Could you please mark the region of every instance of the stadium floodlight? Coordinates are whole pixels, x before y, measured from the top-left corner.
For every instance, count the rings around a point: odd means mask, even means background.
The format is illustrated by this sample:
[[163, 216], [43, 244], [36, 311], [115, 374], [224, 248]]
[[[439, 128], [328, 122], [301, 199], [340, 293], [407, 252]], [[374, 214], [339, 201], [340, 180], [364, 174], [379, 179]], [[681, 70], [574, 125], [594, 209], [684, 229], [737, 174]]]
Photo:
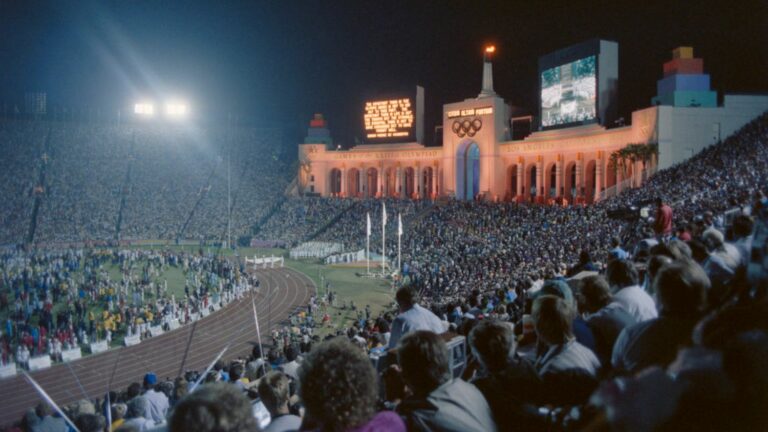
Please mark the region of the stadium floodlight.
[[188, 109], [186, 104], [177, 102], [166, 103], [166, 109], [165, 111], [167, 116], [178, 118], [186, 116]]
[[134, 113], [138, 115], [147, 116], [153, 116], [154, 114], [154, 105], [150, 103], [137, 103], [134, 107]]

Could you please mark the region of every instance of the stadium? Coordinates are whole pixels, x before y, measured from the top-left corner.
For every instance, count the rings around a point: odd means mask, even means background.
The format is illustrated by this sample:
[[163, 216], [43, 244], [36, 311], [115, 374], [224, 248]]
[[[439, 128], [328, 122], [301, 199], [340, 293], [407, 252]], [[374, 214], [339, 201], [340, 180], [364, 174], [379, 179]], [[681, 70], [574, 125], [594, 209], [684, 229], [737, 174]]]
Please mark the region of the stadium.
[[[48, 4], [44, 29], [26, 4], [8, 9], [8, 26], [18, 32], [15, 41], [0, 43], [23, 59], [35, 58], [60, 76], [26, 72], [25, 59], [0, 80], [0, 135], [0, 431], [400, 431], [763, 430], [768, 422], [768, 382], [763, 367], [768, 361], [768, 99], [764, 82], [745, 71], [726, 72], [719, 42], [686, 32], [638, 51], [633, 29], [602, 31], [611, 14], [584, 21], [579, 32], [523, 49], [500, 29], [496, 38], [473, 32], [472, 51], [459, 54], [466, 67], [431, 58], [429, 42], [414, 42], [418, 62], [436, 71], [409, 73], [411, 57], [388, 36], [325, 48], [322, 35], [359, 35], [363, 25], [331, 30], [327, 23], [350, 22], [367, 11], [364, 1], [346, 11], [305, 5], [268, 13], [251, 4], [240, 11], [198, 3], [185, 12], [170, 6], [82, 4], [83, 15]], [[424, 17], [411, 6], [364, 18], [370, 28], [392, 30], [395, 21]], [[319, 89], [309, 72], [315, 65], [348, 65], [335, 88]], [[23, 49], [27, 35], [40, 35], [59, 50], [86, 50], [81, 66], [52, 51]], [[231, 42], [254, 30], [235, 18], [242, 13], [274, 31], [265, 41]], [[216, 96], [201, 89], [214, 69], [227, 110], [214, 107]], [[271, 43], [287, 50], [265, 61], [246, 58]], [[65, 95], [90, 95], [94, 108], [71, 108]], [[315, 32], [316, 42], [279, 26], [300, 23]], [[454, 30], [419, 18], [422, 27], [447, 38]], [[381, 48], [353, 61], [343, 55], [360, 46]], [[200, 24], [212, 26], [208, 43], [186, 27]], [[259, 69], [283, 72], [259, 79], [239, 74]], [[442, 20], [465, 19], [469, 12], [441, 11]], [[219, 60], [189, 60], [195, 51]], [[478, 15], [491, 23], [494, 7]], [[162, 41], [168, 29], [187, 29]], [[457, 91], [444, 87], [458, 75]], [[74, 36], [61, 36], [61, 29], [78, 29]], [[161, 73], [178, 72], [177, 82]]]

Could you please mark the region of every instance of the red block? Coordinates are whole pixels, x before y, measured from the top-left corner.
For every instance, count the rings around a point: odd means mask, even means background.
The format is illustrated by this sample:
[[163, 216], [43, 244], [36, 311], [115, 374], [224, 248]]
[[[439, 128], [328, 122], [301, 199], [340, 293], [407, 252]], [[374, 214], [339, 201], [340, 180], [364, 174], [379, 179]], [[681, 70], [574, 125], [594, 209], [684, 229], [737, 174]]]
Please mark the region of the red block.
[[312, 119], [310, 122], [310, 127], [315, 128], [321, 128], [325, 127], [325, 122], [322, 118], [320, 119]]
[[700, 74], [704, 72], [703, 65], [703, 59], [699, 58], [686, 59], [684, 58], [677, 58], [663, 64], [664, 76], [666, 77], [675, 74]]

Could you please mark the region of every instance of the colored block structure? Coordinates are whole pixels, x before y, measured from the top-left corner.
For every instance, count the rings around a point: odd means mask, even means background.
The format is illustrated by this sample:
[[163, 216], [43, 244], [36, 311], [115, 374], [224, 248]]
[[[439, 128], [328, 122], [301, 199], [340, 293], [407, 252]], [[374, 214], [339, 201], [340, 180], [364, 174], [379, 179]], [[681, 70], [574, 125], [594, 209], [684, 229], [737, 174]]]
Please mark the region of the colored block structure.
[[677, 91], [706, 91], [710, 89], [710, 78], [708, 74], [674, 74], [657, 81], [657, 94], [662, 94]]
[[657, 95], [650, 101], [655, 105], [667, 105], [683, 107], [717, 107], [717, 92], [710, 89], [710, 76], [704, 72], [702, 59], [693, 58], [693, 47], [679, 47], [674, 49], [672, 55], [673, 59], [663, 64], [664, 77], [657, 81]]
[[701, 74], [704, 72], [703, 65], [703, 60], [699, 58], [694, 58], [692, 59], [674, 59], [664, 63], [663, 68], [665, 77], [675, 74]]
[[694, 58], [693, 53], [693, 48], [691, 47], [679, 47], [673, 50], [673, 58], [676, 59], [690, 59]]
[[717, 107], [717, 92], [713, 91], [675, 91], [673, 92], [661, 94], [652, 99], [652, 104], [657, 105], [669, 105], [679, 107], [704, 107], [708, 108]]

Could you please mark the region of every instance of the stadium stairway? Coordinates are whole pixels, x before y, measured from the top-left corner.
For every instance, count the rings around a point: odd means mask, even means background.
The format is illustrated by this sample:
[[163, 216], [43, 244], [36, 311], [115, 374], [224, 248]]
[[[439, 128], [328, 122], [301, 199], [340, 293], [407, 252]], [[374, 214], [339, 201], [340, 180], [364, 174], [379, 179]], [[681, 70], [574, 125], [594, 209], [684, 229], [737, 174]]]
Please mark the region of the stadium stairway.
[[276, 203], [252, 226], [252, 236], [256, 237], [265, 223], [272, 218], [274, 214], [278, 211], [285, 202], [288, 199], [284, 196], [282, 200]]
[[50, 126], [43, 145], [43, 151], [39, 165], [38, 182], [33, 192], [35, 196], [34, 206], [30, 220], [30, 223], [27, 238], [27, 243], [29, 244], [33, 243], [37, 226], [38, 215], [42, 204], [42, 199], [46, 191], [46, 179], [48, 156], [50, 152], [50, 144], [52, 133], [52, 129]]
[[205, 183], [205, 185], [200, 188], [199, 192], [199, 196], [176, 237], [177, 242], [182, 239], [185, 231], [194, 216], [195, 213], [198, 208], [203, 200], [207, 195], [211, 188], [211, 183], [217, 167], [221, 164], [221, 159], [214, 164], [214, 165]]
[[330, 219], [313, 233], [308, 236], [304, 241], [313, 241], [317, 237], [323, 233], [329, 228], [335, 224], [342, 216], [348, 212], [358, 204], [354, 202], [348, 206], [336, 215]]
[[128, 196], [131, 184], [131, 174], [134, 158], [133, 153], [135, 146], [135, 132], [134, 132], [131, 143], [131, 148], [125, 180], [121, 189], [121, 198], [117, 216], [115, 231], [115, 239], [120, 241], [121, 228], [124, 210], [127, 196]]

